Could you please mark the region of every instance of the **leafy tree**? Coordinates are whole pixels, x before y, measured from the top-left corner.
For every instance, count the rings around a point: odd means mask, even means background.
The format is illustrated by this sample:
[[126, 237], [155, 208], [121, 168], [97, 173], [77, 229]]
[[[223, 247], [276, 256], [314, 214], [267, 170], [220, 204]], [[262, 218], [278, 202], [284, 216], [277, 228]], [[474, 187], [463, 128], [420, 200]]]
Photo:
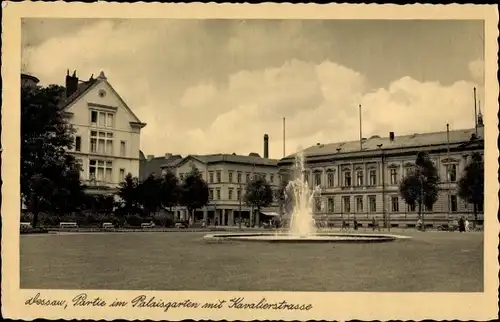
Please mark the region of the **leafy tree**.
[[203, 180], [201, 172], [194, 166], [193, 166], [190, 172], [186, 176], [181, 186], [181, 195], [180, 204], [186, 207], [188, 211], [190, 220], [193, 214], [194, 210], [201, 208], [208, 204], [209, 196], [209, 191], [207, 183]]
[[137, 188], [139, 195], [139, 200], [143, 207], [146, 214], [157, 213], [161, 205], [161, 193], [162, 181], [158, 178], [153, 175], [149, 175], [143, 182], [139, 183]]
[[95, 195], [96, 202], [96, 206], [98, 213], [104, 214], [108, 215], [112, 213], [116, 205], [116, 203], [113, 195], [97, 195], [96, 197]]
[[139, 190], [139, 181], [137, 177], [133, 177], [131, 173], [128, 173], [124, 179], [124, 181], [119, 184], [117, 195], [121, 198], [122, 202], [120, 211], [127, 215], [137, 215], [140, 211], [140, 200], [141, 198]]
[[484, 165], [482, 157], [479, 153], [473, 153], [471, 162], [467, 166], [463, 174], [458, 183], [458, 195], [469, 203], [473, 205], [474, 217], [474, 228], [477, 223], [477, 216], [479, 205], [484, 204]]
[[81, 169], [72, 156], [66, 155], [64, 159], [64, 163], [60, 164], [55, 163], [45, 169], [50, 169], [50, 171], [43, 171], [42, 174], [49, 178], [53, 178], [52, 182], [55, 187], [54, 193], [50, 207], [52, 212], [62, 215], [72, 212], [75, 212], [83, 209], [85, 202], [85, 187], [80, 180], [80, 173]]
[[253, 224], [257, 223], [257, 226], [260, 222], [260, 208], [269, 206], [273, 200], [273, 190], [263, 177], [259, 176], [255, 176], [247, 186], [244, 198], [246, 204], [253, 207], [257, 209], [256, 219], [253, 222]]
[[417, 156], [413, 170], [400, 182], [399, 189], [400, 194], [407, 204], [411, 206], [418, 204], [418, 208], [419, 218], [423, 219], [422, 215], [423, 205], [428, 209], [432, 209], [432, 207], [437, 200], [438, 196], [438, 184], [439, 180], [438, 171], [430, 159], [427, 153], [421, 151]]
[[73, 157], [67, 154], [67, 150], [72, 148], [74, 128], [67, 121], [64, 109], [61, 103], [64, 96], [64, 88], [56, 85], [51, 85], [47, 87], [31, 86], [21, 86], [21, 199], [33, 214], [33, 227], [38, 225], [38, 214], [42, 211], [55, 212], [61, 215], [67, 212], [78, 210], [84, 201], [84, 188], [81, 184], [79, 176], [79, 169]]
[[60, 86], [52, 85], [45, 87], [21, 86], [21, 192], [25, 197], [34, 192], [30, 190], [30, 181], [33, 176], [42, 173], [42, 169], [48, 164], [61, 161], [67, 150], [73, 147], [73, 136], [74, 130], [65, 117], [64, 110], [61, 106], [61, 102], [64, 95], [64, 88]]
[[274, 194], [274, 198], [278, 201], [280, 209], [281, 209], [281, 213], [285, 213], [287, 211], [287, 207], [286, 203], [288, 198], [286, 194], [286, 189], [288, 185], [289, 181], [287, 176], [283, 175], [282, 175], [279, 186], [275, 189]]
[[178, 178], [176, 176], [172, 171], [168, 170], [166, 174], [162, 177], [160, 190], [161, 192], [161, 199], [160, 199], [162, 207], [167, 208], [170, 210], [175, 206], [179, 204], [180, 196], [180, 190]]

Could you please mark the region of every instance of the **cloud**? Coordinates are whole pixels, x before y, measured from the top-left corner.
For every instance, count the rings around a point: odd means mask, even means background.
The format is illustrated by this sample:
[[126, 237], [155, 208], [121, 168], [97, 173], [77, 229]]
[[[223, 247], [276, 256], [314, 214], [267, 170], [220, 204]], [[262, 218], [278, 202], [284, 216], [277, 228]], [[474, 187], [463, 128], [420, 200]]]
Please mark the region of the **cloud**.
[[[420, 81], [409, 75], [396, 79], [384, 86], [373, 87], [375, 76], [340, 63], [324, 55], [325, 44], [312, 37], [303, 37], [304, 27], [302, 22], [271, 22], [263, 24], [236, 21], [227, 26], [213, 21], [174, 21], [150, 22], [97, 20], [89, 22], [76, 33], [46, 39], [35, 45], [25, 47], [23, 53], [23, 66], [42, 80], [44, 84], [63, 83], [67, 68], [77, 71], [81, 79], [104, 70], [110, 82], [143, 122], [148, 123], [141, 135], [141, 149], [147, 154], [162, 155], [167, 152], [184, 154], [219, 153], [262, 153], [264, 132], [270, 135], [270, 156], [277, 159], [282, 156], [283, 117], [286, 117], [286, 153], [294, 153], [298, 147], [345, 140], [357, 140], [359, 133], [358, 105], [362, 104], [363, 136], [379, 135], [386, 136], [390, 130], [397, 134], [444, 130], [447, 122], [452, 129], [473, 127], [473, 105], [472, 88], [477, 85], [479, 96], [484, 93], [480, 80], [484, 63], [472, 60], [468, 67], [473, 78], [442, 84], [436, 81]], [[307, 56], [308, 51], [312, 53], [313, 59]]]
[[[195, 128], [186, 135], [181, 131], [176, 141], [171, 143], [175, 151], [196, 151], [200, 153], [233, 152], [246, 154], [250, 152], [262, 153], [262, 137], [264, 133], [270, 134], [270, 151], [272, 157], [279, 158], [282, 154], [282, 117], [286, 116], [287, 153], [293, 153], [298, 147], [344, 140], [354, 140], [358, 138], [359, 124], [358, 105], [362, 104], [364, 136], [379, 135], [386, 136], [390, 130], [402, 135], [417, 132], [445, 130], [448, 122], [452, 129], [469, 128], [473, 126], [473, 113], [472, 88], [478, 85], [465, 81], [459, 81], [447, 87], [435, 82], [419, 82], [409, 77], [404, 77], [391, 83], [389, 87], [367, 92], [364, 86], [365, 78], [358, 72], [328, 61], [316, 65], [299, 61], [291, 61], [280, 67], [249, 72], [240, 72], [231, 76], [228, 88], [211, 92], [205, 103], [198, 99], [197, 106], [202, 110], [214, 109], [222, 112], [207, 119], [205, 126]], [[185, 93], [195, 93], [200, 87], [188, 88]], [[216, 107], [211, 106], [215, 101], [220, 105]]]
[[478, 82], [479, 84], [483, 84], [484, 82], [484, 72], [485, 64], [483, 60], [477, 60], [470, 62], [468, 66], [469, 70], [474, 81]]

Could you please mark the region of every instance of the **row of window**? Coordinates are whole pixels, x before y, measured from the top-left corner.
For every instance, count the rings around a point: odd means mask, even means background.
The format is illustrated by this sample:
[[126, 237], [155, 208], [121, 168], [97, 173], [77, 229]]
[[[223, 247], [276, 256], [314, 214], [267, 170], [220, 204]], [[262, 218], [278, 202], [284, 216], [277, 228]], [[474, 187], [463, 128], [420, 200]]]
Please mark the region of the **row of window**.
[[[342, 209], [343, 213], [351, 213], [351, 196], [343, 196], [342, 199]], [[400, 200], [398, 196], [390, 196], [390, 208], [391, 212], [400, 212], [399, 205]], [[370, 195], [368, 198], [368, 206], [367, 210], [369, 213], [373, 213], [377, 212], [376, 196]], [[355, 209], [357, 213], [363, 212], [365, 211], [364, 202], [363, 196], [355, 196]], [[458, 212], [458, 199], [456, 195], [450, 195], [450, 207], [451, 212]], [[334, 198], [327, 198], [327, 212], [331, 213], [335, 212], [335, 207]], [[322, 211], [321, 199], [320, 201], [319, 197], [316, 201], [316, 211]], [[416, 211], [416, 205], [407, 205], [407, 211], [412, 212]]]
[[[457, 166], [454, 164], [450, 164], [445, 168], [447, 169], [448, 179], [451, 182], [456, 182], [457, 178]], [[399, 182], [399, 174], [397, 168], [391, 168], [390, 170], [389, 183], [392, 185], [397, 185]], [[349, 187], [353, 186], [352, 181], [351, 171], [347, 170], [342, 172], [343, 176], [343, 187]], [[373, 186], [377, 185], [377, 171], [374, 169], [370, 169], [368, 172], [368, 185]], [[364, 170], [359, 170], [355, 172], [356, 182], [356, 186], [364, 186]], [[327, 178], [326, 187], [330, 188], [335, 186], [334, 173], [335, 172], [329, 171], [327, 173]], [[314, 186], [322, 186], [322, 172], [314, 172]], [[309, 172], [304, 172], [304, 180], [309, 183]], [[405, 168], [405, 176], [408, 176], [412, 168]]]
[[[215, 173], [216, 177], [216, 181], [214, 182], [214, 172], [209, 170], [209, 174], [208, 183], [220, 183], [222, 182], [222, 171], [216, 171]], [[251, 173], [245, 173], [246, 184], [247, 183], [249, 183], [252, 179], [252, 178], [256, 176], [260, 176], [263, 177], [267, 182], [267, 175], [264, 173], [253, 173], [253, 177]], [[243, 173], [237, 170], [236, 175], [236, 183], [242, 183], [242, 177]], [[234, 176], [233, 178], [234, 171], [229, 171], [228, 174], [228, 182], [230, 183], [234, 183]], [[275, 179], [273, 174], [269, 174], [269, 183], [274, 183], [274, 179]], [[185, 175], [184, 173], [180, 173], [179, 176], [180, 179], [183, 180]]]
[[[214, 189], [209, 189], [209, 200], [221, 200], [221, 189]], [[228, 200], [234, 200], [233, 199], [234, 196], [234, 188], [228, 188]], [[235, 200], [240, 200], [242, 196], [242, 194], [241, 189], [236, 189], [236, 199], [234, 199]], [[214, 190], [215, 190], [215, 196], [214, 194]]]
[[[90, 159], [89, 162], [88, 180], [93, 181], [108, 183], [115, 183], [115, 180], [113, 180], [113, 161], [107, 161], [95, 159]], [[125, 169], [120, 167], [119, 172], [119, 181], [123, 180], [125, 176]], [[79, 158], [78, 162], [82, 168], [83, 165], [82, 162]]]
[[115, 125], [115, 117], [114, 113], [100, 111], [91, 109], [90, 112], [90, 122], [91, 126], [97, 126], [102, 127], [113, 128]]
[[[94, 131], [90, 131], [90, 153], [96, 153], [108, 155], [114, 155], [114, 141], [113, 132]], [[75, 136], [75, 152], [81, 152], [82, 148], [82, 141], [80, 136]], [[120, 141], [120, 156], [125, 157], [126, 155], [126, 141]]]

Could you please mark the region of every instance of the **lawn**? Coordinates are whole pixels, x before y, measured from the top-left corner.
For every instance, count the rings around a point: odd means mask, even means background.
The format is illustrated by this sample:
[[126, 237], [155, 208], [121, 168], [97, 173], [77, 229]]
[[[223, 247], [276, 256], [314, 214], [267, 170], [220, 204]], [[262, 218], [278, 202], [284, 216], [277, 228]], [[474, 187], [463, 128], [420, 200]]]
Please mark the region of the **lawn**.
[[59, 235], [31, 235], [21, 236], [20, 254], [21, 288], [147, 290], [191, 290], [298, 291], [406, 292], [426, 291], [447, 292], [481, 292], [483, 288], [483, 233], [420, 232], [412, 231], [400, 234], [411, 235], [412, 239], [386, 243], [364, 244], [288, 244], [229, 242], [214, 244], [205, 242], [202, 238], [205, 233], [180, 232], [154, 233], [114, 233]]

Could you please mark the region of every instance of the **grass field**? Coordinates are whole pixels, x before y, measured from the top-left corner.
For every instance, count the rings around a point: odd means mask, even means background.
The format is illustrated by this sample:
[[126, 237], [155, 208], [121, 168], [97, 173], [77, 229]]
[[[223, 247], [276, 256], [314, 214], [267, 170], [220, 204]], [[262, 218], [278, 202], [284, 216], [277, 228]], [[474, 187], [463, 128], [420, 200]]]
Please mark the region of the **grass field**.
[[121, 233], [21, 236], [20, 254], [21, 288], [84, 289], [174, 290], [311, 291], [363, 291], [414, 292], [418, 291], [455, 292], [481, 292], [483, 288], [483, 233], [420, 232], [412, 231], [403, 234], [413, 236], [411, 240], [371, 244], [281, 244], [230, 242], [215, 244], [206, 243], [202, 238], [205, 233], [178, 232], [158, 233]]

